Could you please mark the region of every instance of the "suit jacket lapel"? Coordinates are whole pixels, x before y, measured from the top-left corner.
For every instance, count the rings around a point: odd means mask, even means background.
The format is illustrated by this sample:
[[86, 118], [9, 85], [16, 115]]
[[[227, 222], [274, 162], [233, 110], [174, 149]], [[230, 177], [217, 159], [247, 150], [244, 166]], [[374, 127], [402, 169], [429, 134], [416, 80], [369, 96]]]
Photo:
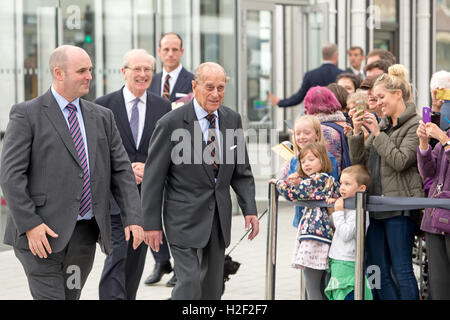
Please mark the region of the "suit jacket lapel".
[[[153, 131], [151, 127], [153, 125], [156, 123], [155, 118], [156, 117], [155, 112], [152, 112], [151, 105], [152, 99], [150, 94], [147, 94], [146, 108], [145, 117], [144, 127], [142, 135], [139, 146], [139, 147], [135, 148], [138, 149], [142, 146], [144, 141], [148, 141], [150, 139], [150, 135]], [[131, 128], [130, 130], [130, 135], [131, 133]]]
[[161, 96], [161, 86], [162, 72], [160, 72], [153, 77], [152, 82], [154, 81], [156, 86], [156, 90], [155, 94], [158, 94], [156, 95]]
[[84, 124], [86, 133], [88, 147], [89, 161], [89, 170], [92, 178], [94, 167], [97, 143], [98, 143], [97, 130], [96, 123], [94, 115], [94, 111], [87, 101], [80, 99], [80, 106], [82, 111]]
[[[226, 112], [224, 108], [220, 107], [219, 107], [218, 111], [219, 121], [219, 130], [221, 134], [220, 149], [221, 150], [220, 157], [220, 163], [218, 175], [218, 178], [225, 169], [225, 165], [227, 160], [226, 157], [228, 155], [227, 151], [228, 152], [227, 148], [228, 146], [226, 130], [228, 129], [232, 129], [228, 121], [228, 117], [226, 116]], [[235, 153], [231, 153], [229, 154], [233, 154]]]
[[[193, 102], [191, 100], [186, 106], [187, 109], [185, 115], [185, 129], [187, 129], [190, 135], [191, 139], [191, 146], [193, 150], [192, 158], [195, 159], [195, 158], [200, 159], [203, 167], [207, 175], [212, 183], [214, 184], [214, 176], [209, 167], [203, 160], [203, 152], [207, 144], [204, 141], [202, 131], [195, 113]], [[194, 159], [194, 163], [197, 163]]]
[[126, 109], [125, 102], [123, 94], [123, 86], [117, 93], [116, 99], [113, 99], [114, 103], [110, 106], [117, 118], [117, 126], [121, 127], [120, 131], [124, 133], [125, 137], [122, 137], [122, 139], [128, 139], [128, 143], [133, 146], [136, 146], [133, 138], [129, 121]]
[[81, 165], [78, 154], [75, 149], [74, 143], [64, 116], [50, 89], [45, 95], [44, 100], [43, 106], [45, 107], [44, 111], [57, 132], [60, 136], [64, 144], [75, 160], [81, 167]]
[[176, 97], [176, 93], [180, 91], [182, 91], [181, 88], [184, 84], [185, 82], [186, 72], [183, 66], [178, 76], [177, 80], [172, 91], [171, 97], [171, 101], [175, 101], [178, 100], [178, 97]]

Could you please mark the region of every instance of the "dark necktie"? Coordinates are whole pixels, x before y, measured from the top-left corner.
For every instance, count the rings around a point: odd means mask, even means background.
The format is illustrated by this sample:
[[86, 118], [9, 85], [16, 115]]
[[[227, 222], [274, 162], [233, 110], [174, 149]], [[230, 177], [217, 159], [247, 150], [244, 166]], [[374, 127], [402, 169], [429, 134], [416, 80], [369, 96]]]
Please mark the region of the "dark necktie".
[[70, 130], [73, 140], [83, 171], [83, 184], [82, 193], [80, 201], [79, 215], [82, 217], [91, 209], [92, 205], [91, 191], [90, 182], [90, 176], [89, 172], [87, 155], [77, 116], [77, 110], [75, 106], [69, 103], [66, 107], [69, 111], [69, 118], [68, 118]]
[[206, 144], [211, 156], [210, 162], [209, 164], [213, 166], [215, 176], [216, 178], [218, 173], [219, 167], [219, 160], [217, 155], [218, 149], [217, 139], [216, 134], [216, 129], [215, 125], [216, 115], [212, 113], [211, 113], [206, 116], [206, 118], [209, 123], [208, 133], [207, 144]]
[[132, 135], [137, 149], [138, 134], [139, 128], [139, 113], [138, 104], [140, 100], [139, 98], [136, 98], [132, 107], [130, 121], [130, 126], [132, 133]]
[[170, 82], [169, 84], [170, 75], [168, 74], [167, 73], [166, 78], [164, 83], [163, 92], [163, 97], [168, 100], [169, 100], [170, 94]]

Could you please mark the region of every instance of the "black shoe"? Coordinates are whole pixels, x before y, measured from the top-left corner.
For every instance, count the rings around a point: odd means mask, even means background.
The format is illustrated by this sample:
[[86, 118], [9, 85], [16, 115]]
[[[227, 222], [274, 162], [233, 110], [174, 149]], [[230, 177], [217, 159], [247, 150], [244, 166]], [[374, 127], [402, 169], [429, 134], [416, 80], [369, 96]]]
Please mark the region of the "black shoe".
[[166, 284], [167, 287], [175, 287], [177, 280], [175, 272], [174, 275], [172, 277]]
[[164, 274], [172, 272], [172, 267], [169, 261], [165, 263], [155, 263], [155, 265], [152, 274], [148, 276], [144, 283], [147, 285], [150, 285], [159, 282]]

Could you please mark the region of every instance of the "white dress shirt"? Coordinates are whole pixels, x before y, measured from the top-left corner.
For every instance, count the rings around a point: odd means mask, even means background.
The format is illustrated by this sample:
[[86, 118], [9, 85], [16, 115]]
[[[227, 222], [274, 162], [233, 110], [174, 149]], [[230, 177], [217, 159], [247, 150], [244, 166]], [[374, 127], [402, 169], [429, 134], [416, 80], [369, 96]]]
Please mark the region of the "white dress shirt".
[[[139, 98], [140, 100], [138, 104], [139, 116], [139, 124], [137, 142], [137, 148], [139, 146], [143, 131], [145, 122], [147, 93], [146, 90], [143, 95]], [[128, 118], [129, 122], [131, 118], [132, 108], [134, 104], [134, 100], [139, 97], [135, 97], [125, 85], [123, 89], [123, 94]]]
[[[329, 252], [329, 257], [336, 260], [347, 261], [355, 261], [356, 247], [356, 210], [352, 209], [344, 209], [344, 211], [335, 211], [331, 216], [330, 220], [331, 226], [335, 228], [331, 246]], [[369, 216], [367, 211], [366, 214], [366, 232], [369, 225]]]

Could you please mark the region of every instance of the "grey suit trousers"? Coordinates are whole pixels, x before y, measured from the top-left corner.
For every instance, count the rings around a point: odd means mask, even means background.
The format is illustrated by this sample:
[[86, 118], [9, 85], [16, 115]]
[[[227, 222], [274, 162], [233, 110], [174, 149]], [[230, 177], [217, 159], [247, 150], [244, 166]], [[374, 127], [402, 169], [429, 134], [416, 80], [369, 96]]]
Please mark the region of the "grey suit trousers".
[[225, 245], [220, 225], [217, 209], [216, 207], [212, 226], [210, 238], [205, 248], [186, 248], [174, 245], [170, 245], [171, 250], [174, 261], [174, 266], [177, 277], [176, 285], [172, 292], [172, 300], [220, 300], [222, 292]]
[[14, 247], [15, 254], [23, 266], [27, 277], [32, 297], [36, 300], [79, 300], [82, 289], [92, 268], [95, 256], [96, 242], [98, 238], [99, 230], [95, 218], [88, 220], [77, 221], [74, 231], [68, 244], [62, 251], [50, 254], [46, 259], [33, 255], [30, 250]]

